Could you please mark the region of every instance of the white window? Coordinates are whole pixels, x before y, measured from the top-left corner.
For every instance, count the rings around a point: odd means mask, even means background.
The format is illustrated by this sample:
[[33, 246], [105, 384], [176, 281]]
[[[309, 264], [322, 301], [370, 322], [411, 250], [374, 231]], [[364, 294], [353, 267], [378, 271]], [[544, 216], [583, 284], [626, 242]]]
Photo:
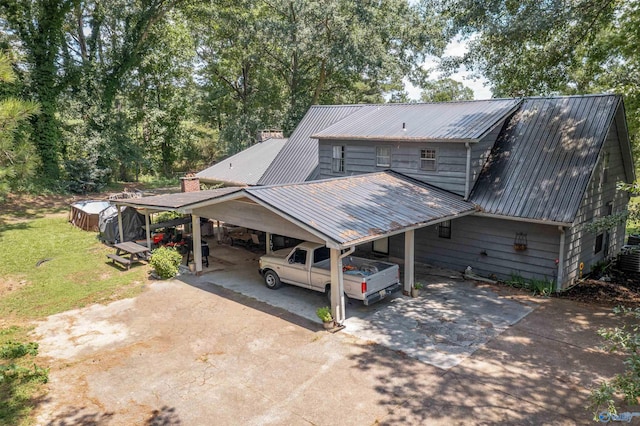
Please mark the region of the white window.
[[381, 167], [390, 167], [391, 163], [391, 150], [389, 146], [377, 146], [376, 149], [376, 166]]
[[428, 171], [436, 171], [436, 150], [430, 149], [421, 149], [420, 152], [420, 169]]
[[332, 163], [332, 172], [344, 172], [344, 158], [345, 146], [333, 146]]
[[381, 238], [383, 239], [374, 240], [373, 243], [373, 251], [377, 253], [385, 254], [389, 254], [389, 239], [387, 238]]

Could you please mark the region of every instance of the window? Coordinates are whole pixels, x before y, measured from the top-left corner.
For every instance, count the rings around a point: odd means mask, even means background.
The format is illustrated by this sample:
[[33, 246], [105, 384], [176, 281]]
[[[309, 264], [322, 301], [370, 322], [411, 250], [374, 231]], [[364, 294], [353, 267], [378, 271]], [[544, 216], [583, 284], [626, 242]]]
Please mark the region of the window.
[[317, 263], [325, 260], [330, 258], [330, 250], [326, 247], [320, 247], [315, 250], [314, 255], [314, 263]]
[[430, 149], [424, 149], [420, 151], [420, 169], [428, 171], [436, 171], [436, 150]]
[[449, 220], [442, 222], [438, 225], [438, 234], [440, 238], [444, 238], [451, 239], [451, 222], [452, 221]]
[[603, 244], [603, 235], [602, 233], [597, 235], [595, 242], [594, 254], [598, 254], [601, 250], [602, 252]]
[[384, 238], [382, 239], [374, 240], [373, 243], [373, 251], [377, 253], [384, 254], [389, 254], [389, 240], [388, 238]]
[[391, 163], [391, 150], [389, 146], [377, 146], [376, 149], [376, 166], [381, 167], [390, 167]]
[[332, 165], [332, 172], [344, 172], [344, 160], [345, 146], [333, 146]]
[[306, 264], [306, 260], [307, 252], [306, 250], [298, 249], [297, 249], [289, 259], [289, 263], [296, 264]]

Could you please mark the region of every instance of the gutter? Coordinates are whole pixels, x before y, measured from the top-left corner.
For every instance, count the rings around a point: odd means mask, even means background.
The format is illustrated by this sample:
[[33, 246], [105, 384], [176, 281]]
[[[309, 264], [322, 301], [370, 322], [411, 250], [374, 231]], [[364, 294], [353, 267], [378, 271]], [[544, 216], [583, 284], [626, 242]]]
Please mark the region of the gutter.
[[465, 193], [464, 200], [467, 201], [469, 196], [470, 188], [471, 166], [471, 150], [470, 146], [468, 142], [465, 143], [466, 153], [466, 170], [465, 189]]
[[556, 291], [560, 291], [562, 288], [563, 279], [564, 279], [563, 275], [565, 259], [564, 260], [565, 254], [565, 235], [566, 237], [565, 227], [561, 226], [557, 226], [560, 232], [560, 244], [558, 262], [558, 267], [556, 287]]

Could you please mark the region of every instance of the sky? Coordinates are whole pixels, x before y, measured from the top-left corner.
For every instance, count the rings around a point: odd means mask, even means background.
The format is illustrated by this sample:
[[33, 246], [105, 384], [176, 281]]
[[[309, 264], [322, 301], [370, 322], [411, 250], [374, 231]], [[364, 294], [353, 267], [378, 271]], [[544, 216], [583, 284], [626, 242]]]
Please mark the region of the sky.
[[[470, 76], [470, 72], [466, 70], [460, 70], [449, 77], [462, 83], [473, 90], [475, 99], [490, 99], [492, 95], [489, 87], [484, 85], [488, 81], [484, 78], [472, 80]], [[450, 43], [445, 49], [444, 56], [462, 56], [467, 50], [467, 40], [457, 40]], [[408, 82], [405, 82], [405, 86], [410, 98], [416, 100], [420, 100], [420, 89], [412, 85]], [[434, 57], [425, 62], [423, 65], [424, 68], [435, 68], [438, 59]], [[438, 79], [441, 74], [434, 72], [431, 79]]]

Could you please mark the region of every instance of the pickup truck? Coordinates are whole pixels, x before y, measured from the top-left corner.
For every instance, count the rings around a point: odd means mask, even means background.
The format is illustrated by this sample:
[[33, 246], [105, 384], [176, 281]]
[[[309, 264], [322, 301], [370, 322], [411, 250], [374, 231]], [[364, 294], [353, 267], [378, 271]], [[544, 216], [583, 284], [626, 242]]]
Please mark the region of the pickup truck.
[[[330, 250], [321, 244], [305, 242], [291, 248], [279, 250], [261, 257], [259, 263], [259, 271], [269, 289], [277, 289], [284, 283], [311, 289], [319, 292], [323, 292], [330, 298], [331, 275], [330, 270]], [[372, 260], [350, 256], [346, 256], [342, 261], [343, 265], [343, 280], [345, 293], [348, 298], [362, 301], [366, 305], [370, 305], [401, 289], [402, 285], [399, 281], [399, 268], [397, 264]]]

